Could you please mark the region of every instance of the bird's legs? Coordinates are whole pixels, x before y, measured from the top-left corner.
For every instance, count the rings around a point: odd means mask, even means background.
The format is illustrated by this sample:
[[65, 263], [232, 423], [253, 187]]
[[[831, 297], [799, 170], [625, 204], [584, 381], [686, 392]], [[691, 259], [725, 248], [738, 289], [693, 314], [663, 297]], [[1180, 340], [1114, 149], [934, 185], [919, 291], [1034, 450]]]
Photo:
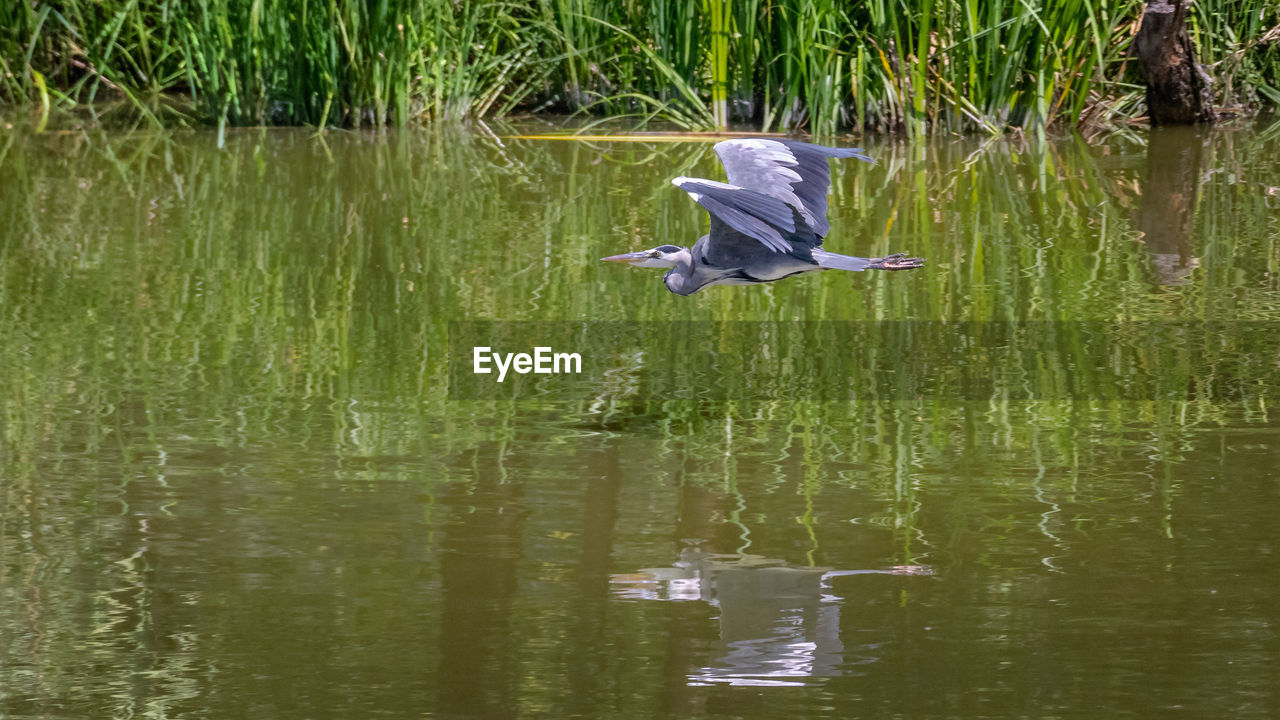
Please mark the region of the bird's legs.
[[885, 257], [872, 259], [871, 263], [866, 269], [885, 270], [891, 271], [912, 269], [921, 267], [926, 261], [922, 258], [907, 258], [904, 253], [896, 253]]

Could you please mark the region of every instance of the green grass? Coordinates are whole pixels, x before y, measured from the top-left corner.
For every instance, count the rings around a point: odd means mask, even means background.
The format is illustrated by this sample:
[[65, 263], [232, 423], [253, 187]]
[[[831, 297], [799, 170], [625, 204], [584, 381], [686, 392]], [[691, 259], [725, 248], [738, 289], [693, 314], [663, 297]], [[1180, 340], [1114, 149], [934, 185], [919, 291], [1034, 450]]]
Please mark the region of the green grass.
[[[39, 112], [116, 99], [155, 123], [298, 124], [359, 127], [496, 116], [535, 110], [665, 119], [699, 130], [735, 123], [766, 131], [808, 131], [822, 136], [844, 130], [997, 133], [1011, 127], [1039, 131], [1054, 124], [1101, 123], [1142, 114], [1141, 88], [1127, 53], [1143, 3], [1138, 0], [913, 0], [848, 3], [831, 0], [627, 0], [524, 0], [457, 2], [450, 0], [15, 0], [0, 6], [0, 103], [27, 105]], [[1223, 106], [1252, 109], [1280, 102], [1280, 6], [1270, 0], [1205, 0], [1193, 6], [1192, 35]], [[164, 100], [174, 95], [195, 101], [186, 109]]]

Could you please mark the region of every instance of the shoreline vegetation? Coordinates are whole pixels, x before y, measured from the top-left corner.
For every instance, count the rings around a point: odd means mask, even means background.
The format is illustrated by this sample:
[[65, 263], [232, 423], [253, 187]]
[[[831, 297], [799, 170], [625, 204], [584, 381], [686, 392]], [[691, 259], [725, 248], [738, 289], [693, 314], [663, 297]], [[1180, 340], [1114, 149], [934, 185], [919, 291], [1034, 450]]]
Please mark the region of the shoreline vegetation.
[[[1138, 120], [1145, 114], [1144, 87], [1131, 49], [1145, 3], [1139, 0], [869, 0], [852, 4], [836, 0], [506, 0], [16, 0], [0, 4], [0, 105], [30, 110], [42, 129], [50, 114], [112, 100], [158, 126], [306, 125], [354, 128], [493, 118], [519, 113], [581, 114], [591, 120], [664, 121], [692, 131], [736, 127], [765, 132], [806, 132], [820, 136], [852, 131], [907, 134], [1037, 132], [1053, 127], [1106, 127]], [[1248, 114], [1280, 105], [1280, 4], [1272, 0], [1199, 0], [1191, 7], [1188, 29], [1218, 107], [1231, 114]]]

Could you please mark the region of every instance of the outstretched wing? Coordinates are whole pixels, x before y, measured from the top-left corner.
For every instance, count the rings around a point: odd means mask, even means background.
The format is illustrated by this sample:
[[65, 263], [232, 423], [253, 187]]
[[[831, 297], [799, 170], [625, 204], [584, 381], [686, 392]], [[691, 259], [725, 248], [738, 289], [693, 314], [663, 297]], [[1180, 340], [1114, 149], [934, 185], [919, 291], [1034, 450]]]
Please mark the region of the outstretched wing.
[[828, 158], [855, 158], [868, 162], [874, 162], [859, 148], [834, 148], [785, 139], [748, 138], [728, 140], [717, 143], [714, 148], [725, 168], [730, 185], [774, 198], [797, 209], [804, 223], [820, 238], [825, 236], [830, 228], [827, 218], [827, 195], [830, 184]]
[[[672, 183], [684, 190], [712, 216], [713, 220], [719, 220], [733, 229], [760, 242], [774, 252], [789, 252], [793, 249], [790, 240], [796, 233], [795, 214], [791, 206], [779, 198], [753, 190], [719, 182], [682, 176], [673, 179]], [[718, 233], [712, 232], [713, 241]]]

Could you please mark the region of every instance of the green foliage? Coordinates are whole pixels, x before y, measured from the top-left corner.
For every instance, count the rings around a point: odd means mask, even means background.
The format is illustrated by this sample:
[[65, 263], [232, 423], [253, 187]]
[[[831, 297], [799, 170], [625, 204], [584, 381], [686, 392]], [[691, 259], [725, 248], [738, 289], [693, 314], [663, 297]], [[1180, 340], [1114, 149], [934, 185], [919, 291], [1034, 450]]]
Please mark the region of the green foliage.
[[537, 58], [550, 33], [540, 31], [542, 21], [528, 9], [513, 3], [454, 3], [449, 0], [198, 0], [188, 3], [158, 0], [36, 2], [20, 0], [0, 11], [0, 62], [4, 62], [0, 99], [19, 101], [35, 97], [34, 79], [40, 72], [55, 85], [64, 103], [93, 102], [103, 87], [119, 92], [148, 115], [162, 92], [186, 92], [194, 99], [201, 119], [221, 124], [333, 124], [349, 127], [407, 123], [414, 119], [478, 116], [505, 111], [527, 99], [551, 66]]
[[[729, 119], [766, 131], [803, 129], [821, 135], [848, 128], [885, 131], [1000, 131], [1009, 127], [1042, 128], [1053, 123], [1100, 122], [1142, 113], [1141, 94], [1127, 66], [1129, 47], [1143, 4], [1140, 0], [990, 0], [839, 1], [835, 0], [629, 0], [507, 0], [467, 2], [448, 0], [105, 0], [15, 0], [0, 7], [0, 101], [71, 105], [118, 97], [155, 122], [167, 122], [166, 92], [194, 97], [198, 119], [221, 124], [331, 124], [350, 127], [502, 115], [518, 109], [549, 109], [672, 120], [691, 129], [725, 125]], [[1280, 98], [1280, 6], [1266, 0], [1207, 0], [1193, 5], [1193, 36], [1224, 106], [1275, 104]]]

